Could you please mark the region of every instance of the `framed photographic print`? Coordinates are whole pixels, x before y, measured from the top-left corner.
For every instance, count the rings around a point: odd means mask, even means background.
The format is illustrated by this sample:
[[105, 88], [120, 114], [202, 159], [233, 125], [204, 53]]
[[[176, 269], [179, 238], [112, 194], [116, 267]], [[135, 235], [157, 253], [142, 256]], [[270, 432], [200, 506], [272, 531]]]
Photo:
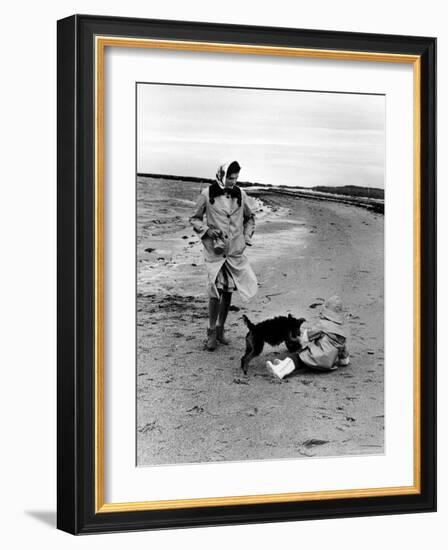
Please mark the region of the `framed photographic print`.
[[430, 38], [76, 15], [58, 22], [58, 528], [74, 534], [434, 511], [436, 506], [436, 425], [435, 69], [436, 39]]

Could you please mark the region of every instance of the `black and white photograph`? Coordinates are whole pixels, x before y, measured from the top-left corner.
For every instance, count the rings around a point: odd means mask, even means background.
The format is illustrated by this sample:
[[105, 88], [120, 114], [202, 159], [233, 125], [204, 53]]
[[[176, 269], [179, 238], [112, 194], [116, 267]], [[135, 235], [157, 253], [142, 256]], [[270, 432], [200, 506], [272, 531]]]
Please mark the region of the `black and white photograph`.
[[136, 244], [137, 466], [232, 461], [375, 455], [384, 454], [384, 277], [385, 95], [323, 91], [219, 87], [138, 82], [136, 86], [136, 198]]

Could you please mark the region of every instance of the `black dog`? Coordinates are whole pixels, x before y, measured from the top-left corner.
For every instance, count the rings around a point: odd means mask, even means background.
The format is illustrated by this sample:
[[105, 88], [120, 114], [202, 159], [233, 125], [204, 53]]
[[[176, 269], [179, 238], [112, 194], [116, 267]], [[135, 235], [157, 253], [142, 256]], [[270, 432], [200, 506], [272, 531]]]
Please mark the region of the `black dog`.
[[247, 374], [247, 369], [250, 361], [261, 353], [266, 342], [272, 346], [279, 346], [283, 341], [290, 352], [297, 351], [300, 347], [297, 338], [300, 332], [300, 328], [305, 319], [301, 318], [297, 319], [289, 314], [288, 317], [280, 316], [263, 321], [257, 324], [252, 323], [246, 315], [243, 315], [243, 319], [249, 330], [246, 336], [246, 350], [244, 355], [241, 359], [241, 367], [244, 373]]

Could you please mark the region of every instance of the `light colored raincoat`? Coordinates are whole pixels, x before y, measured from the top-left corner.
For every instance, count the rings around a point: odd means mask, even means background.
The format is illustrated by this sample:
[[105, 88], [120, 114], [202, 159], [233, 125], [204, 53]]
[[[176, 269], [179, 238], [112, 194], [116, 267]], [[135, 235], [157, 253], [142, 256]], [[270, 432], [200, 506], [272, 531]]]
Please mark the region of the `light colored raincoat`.
[[[248, 203], [247, 194], [241, 188], [241, 207], [238, 203], [237, 198], [224, 195], [216, 196], [212, 205], [209, 199], [209, 188], [207, 187], [199, 195], [193, 215], [189, 219], [195, 231], [201, 239], [204, 249], [204, 257], [208, 278], [208, 283], [207, 287], [209, 296], [218, 298], [219, 294], [216, 285], [216, 279], [220, 270], [225, 265], [232, 276], [237, 289], [244, 300], [248, 300], [257, 294], [258, 286], [256, 277], [244, 252], [247, 245], [251, 246], [251, 240], [255, 225], [254, 215]], [[221, 230], [223, 240], [225, 245], [223, 253], [217, 255], [213, 246], [213, 239], [206, 234], [209, 227]]]
[[303, 363], [308, 367], [319, 370], [332, 370], [336, 369], [338, 360], [348, 360], [348, 353], [346, 347], [347, 334], [343, 324], [322, 317], [317, 324], [307, 331], [307, 340], [305, 349], [298, 354]]

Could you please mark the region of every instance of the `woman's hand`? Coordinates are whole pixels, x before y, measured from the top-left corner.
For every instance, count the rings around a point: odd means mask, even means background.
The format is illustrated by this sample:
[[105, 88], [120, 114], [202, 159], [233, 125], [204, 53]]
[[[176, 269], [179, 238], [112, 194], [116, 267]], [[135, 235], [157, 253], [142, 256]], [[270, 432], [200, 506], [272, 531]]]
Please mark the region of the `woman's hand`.
[[206, 234], [213, 239], [215, 239], [221, 236], [221, 230], [212, 228], [209, 227]]

